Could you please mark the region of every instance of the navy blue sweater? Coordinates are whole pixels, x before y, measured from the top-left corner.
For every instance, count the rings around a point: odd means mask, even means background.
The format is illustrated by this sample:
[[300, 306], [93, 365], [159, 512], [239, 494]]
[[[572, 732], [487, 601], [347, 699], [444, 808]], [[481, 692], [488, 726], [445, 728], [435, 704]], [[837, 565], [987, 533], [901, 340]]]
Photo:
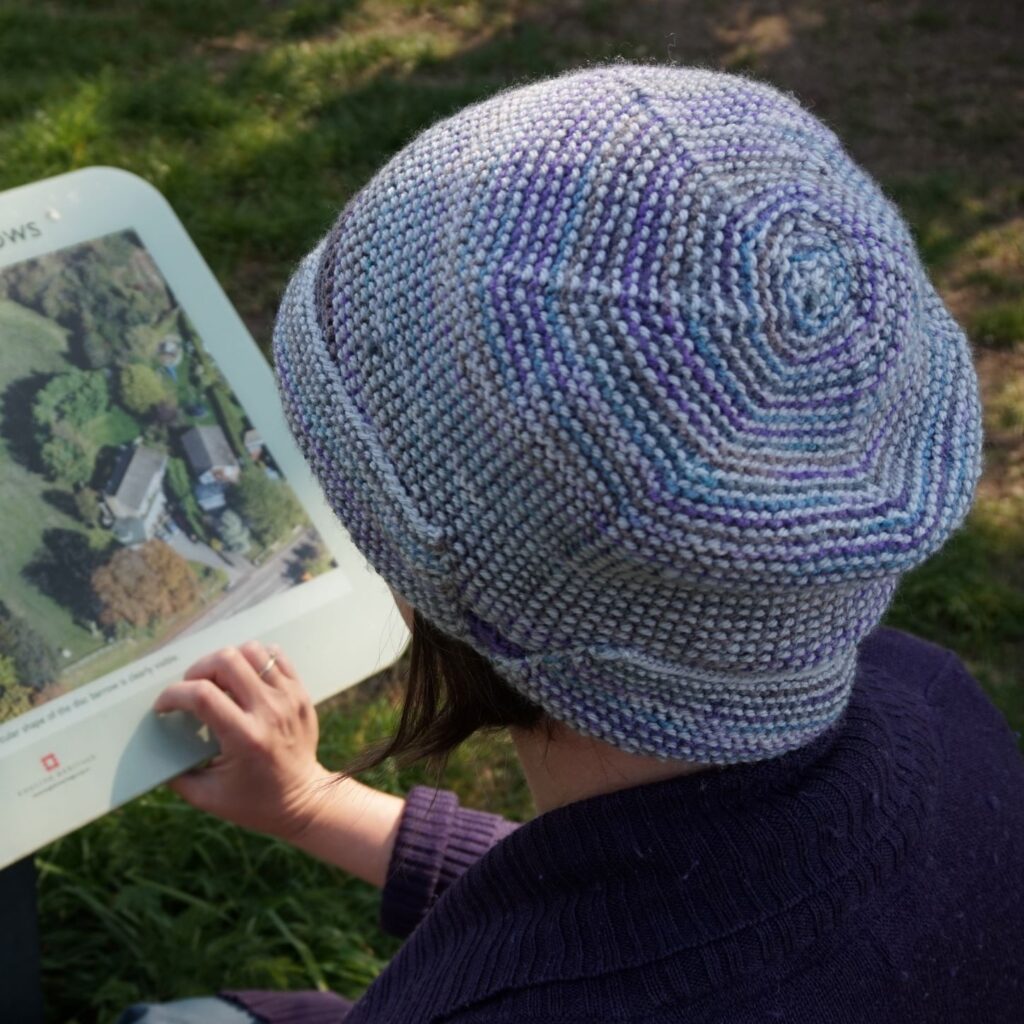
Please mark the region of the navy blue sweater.
[[540, 815], [519, 827], [496, 816], [460, 808], [451, 793], [417, 787], [409, 796], [383, 896], [381, 924], [409, 940], [356, 1004], [324, 994], [231, 993], [272, 1024], [340, 1020], [350, 1024], [540, 1024], [633, 1022], [650, 1024], [1020, 1024], [1024, 1021], [1024, 759], [1007, 724], [953, 652], [882, 626], [863, 642], [854, 692], [842, 720], [811, 744], [774, 760], [707, 771], [585, 799]]

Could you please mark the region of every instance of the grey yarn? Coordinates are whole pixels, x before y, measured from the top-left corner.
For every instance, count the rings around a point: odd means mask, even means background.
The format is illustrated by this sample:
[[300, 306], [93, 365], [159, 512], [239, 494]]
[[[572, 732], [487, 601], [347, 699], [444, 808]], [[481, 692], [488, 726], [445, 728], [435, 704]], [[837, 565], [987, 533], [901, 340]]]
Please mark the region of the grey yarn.
[[838, 719], [850, 698], [859, 641], [881, 620], [902, 575], [937, 550], [966, 516], [980, 472], [982, 436], [977, 382], [967, 341], [930, 284], [902, 217], [827, 128], [785, 94], [742, 77], [676, 67], [618, 65], [581, 71], [500, 94], [430, 128], [394, 157], [351, 202], [290, 282], [274, 334], [275, 363], [289, 421], [333, 508], [375, 570], [430, 620], [484, 654], [511, 685], [581, 732], [633, 752], [710, 764], [762, 760], [806, 744]]

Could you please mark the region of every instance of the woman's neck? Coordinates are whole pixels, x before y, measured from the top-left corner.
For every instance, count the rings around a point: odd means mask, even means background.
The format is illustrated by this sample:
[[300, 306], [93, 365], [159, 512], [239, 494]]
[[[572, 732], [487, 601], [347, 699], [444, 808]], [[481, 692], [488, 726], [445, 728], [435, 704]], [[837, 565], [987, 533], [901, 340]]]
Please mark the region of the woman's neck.
[[581, 734], [556, 721], [550, 740], [544, 727], [528, 730], [511, 727], [509, 733], [514, 744], [538, 812], [542, 813], [581, 799], [682, 775], [696, 774], [711, 766], [676, 760], [667, 761], [644, 755], [629, 754], [603, 741]]
[[[563, 723], [553, 721], [551, 738], [544, 726], [531, 730], [512, 727], [509, 731], [539, 814], [581, 799], [676, 776], [700, 772], [711, 766], [681, 761], [662, 761], [652, 757], [629, 754], [607, 743], [574, 731]], [[392, 594], [403, 619], [410, 630], [415, 628], [412, 607], [393, 589]]]

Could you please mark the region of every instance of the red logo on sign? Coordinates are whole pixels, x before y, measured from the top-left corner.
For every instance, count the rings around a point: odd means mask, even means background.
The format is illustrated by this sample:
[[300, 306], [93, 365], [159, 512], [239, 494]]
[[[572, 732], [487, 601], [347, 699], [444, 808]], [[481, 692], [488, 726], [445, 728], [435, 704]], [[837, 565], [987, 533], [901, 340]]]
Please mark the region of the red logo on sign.
[[59, 761], [56, 755], [52, 753], [50, 753], [42, 757], [41, 761], [43, 766], [47, 772], [51, 771], [59, 767]]

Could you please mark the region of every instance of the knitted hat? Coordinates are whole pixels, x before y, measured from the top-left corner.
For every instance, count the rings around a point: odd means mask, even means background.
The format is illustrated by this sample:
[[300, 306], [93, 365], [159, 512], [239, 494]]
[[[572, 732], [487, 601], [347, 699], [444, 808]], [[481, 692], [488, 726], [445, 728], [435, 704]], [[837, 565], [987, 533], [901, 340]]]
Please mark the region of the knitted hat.
[[900, 214], [830, 132], [791, 97], [746, 78], [684, 68], [617, 64], [584, 70], [498, 94], [424, 131], [380, 170], [301, 265], [287, 289], [273, 336], [277, 373], [290, 426], [339, 518], [373, 568], [430, 621], [485, 655], [509, 684], [571, 727], [628, 751], [715, 765], [762, 760], [806, 744], [840, 718], [850, 695], [859, 641], [881, 620], [902, 574], [935, 552], [964, 519], [980, 474], [982, 436], [978, 387], [967, 341], [933, 289]]

